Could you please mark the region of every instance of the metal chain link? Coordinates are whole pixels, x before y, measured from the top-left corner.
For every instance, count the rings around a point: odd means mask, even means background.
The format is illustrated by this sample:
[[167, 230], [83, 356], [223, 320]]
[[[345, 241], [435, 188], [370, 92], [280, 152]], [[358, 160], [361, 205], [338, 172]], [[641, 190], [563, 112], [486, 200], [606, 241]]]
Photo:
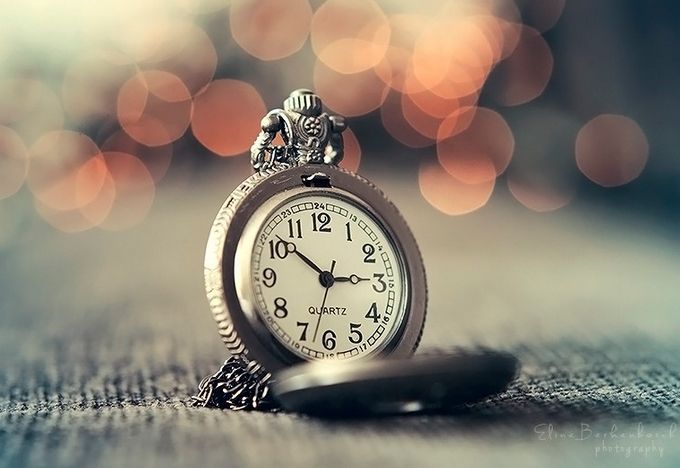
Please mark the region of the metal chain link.
[[204, 378], [198, 386], [198, 393], [191, 397], [191, 406], [236, 410], [249, 410], [274, 411], [279, 409], [271, 396], [268, 384], [272, 376], [258, 364], [253, 361], [249, 362], [238, 356], [230, 356], [217, 372]]

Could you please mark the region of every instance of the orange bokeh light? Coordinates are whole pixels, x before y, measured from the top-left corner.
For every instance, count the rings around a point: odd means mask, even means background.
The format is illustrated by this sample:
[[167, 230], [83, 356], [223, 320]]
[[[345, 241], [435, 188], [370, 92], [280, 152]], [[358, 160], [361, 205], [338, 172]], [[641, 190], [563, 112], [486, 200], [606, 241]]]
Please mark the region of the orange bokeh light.
[[[115, 198], [106, 215], [97, 225], [103, 229], [110, 230], [123, 230], [138, 224], [146, 217], [153, 203], [155, 192], [155, 187], [153, 179], [146, 167], [137, 157], [126, 153], [116, 152], [104, 152], [103, 155], [113, 186]], [[84, 208], [90, 220], [99, 214], [94, 206]]]
[[192, 96], [205, 87], [214, 77], [218, 61], [216, 48], [204, 30], [192, 23], [180, 21], [174, 21], [165, 24], [163, 33], [164, 39], [153, 53], [146, 57], [141, 67], [168, 72], [178, 77]]
[[[436, 118], [443, 119], [450, 115], [461, 107], [461, 99], [457, 98], [446, 98], [438, 95], [429, 90], [423, 90], [425, 91], [408, 93], [405, 97], [424, 112], [429, 115]], [[475, 96], [475, 103], [476, 101], [476, 94]]]
[[417, 131], [431, 140], [440, 140], [452, 136], [465, 130], [471, 121], [476, 110], [477, 95], [475, 94], [459, 98], [443, 98], [429, 91], [402, 95], [402, 108], [404, 119]]
[[400, 93], [393, 91], [389, 93], [380, 109], [381, 120], [385, 129], [394, 139], [407, 146], [413, 148], [422, 148], [434, 144], [434, 140], [425, 136], [414, 129], [408, 121], [404, 117], [402, 105], [402, 98]]
[[[376, 72], [386, 85], [398, 92], [404, 92], [413, 93], [422, 91], [426, 89], [414, 76], [412, 61], [412, 52], [404, 48], [398, 47], [390, 46], [386, 52], [385, 56], [381, 62], [375, 68]], [[386, 74], [382, 71], [390, 71]]]
[[314, 69], [314, 80], [315, 90], [329, 108], [344, 116], [357, 116], [366, 114], [380, 107], [384, 101], [389, 88], [385, 83], [384, 75], [388, 72], [384, 72], [379, 77], [374, 68], [353, 74], [341, 74], [327, 67], [318, 60]]
[[192, 108], [191, 96], [185, 85], [177, 76], [165, 71], [155, 70], [138, 72], [134, 77], [125, 82], [119, 92], [117, 102], [117, 115], [121, 126], [129, 136], [140, 143], [149, 146], [162, 146], [178, 139], [184, 134], [190, 123]]
[[[172, 21], [169, 16], [167, 11], [163, 11], [159, 8], [146, 8], [152, 6], [150, 2], [138, 1], [134, 6], [129, 2], [119, 2], [121, 10], [118, 17], [112, 19], [118, 27], [110, 27], [108, 37], [111, 50], [118, 55], [120, 63], [136, 64], [142, 63], [156, 53], [165, 48], [164, 44], [170, 34]], [[91, 21], [86, 27], [96, 28], [99, 23]], [[141, 11], [136, 11], [134, 15], [130, 15], [131, 11], [141, 6]], [[159, 1], [155, 6], [161, 6]]]
[[502, 60], [510, 56], [515, 50], [519, 42], [523, 28], [523, 25], [520, 23], [509, 21], [499, 18], [497, 18], [502, 35], [503, 45], [499, 59]]
[[173, 145], [169, 144], [160, 146], [150, 147], [142, 144], [131, 138], [128, 134], [121, 130], [117, 130], [108, 137], [101, 146], [101, 150], [107, 152], [118, 152], [127, 153], [135, 156], [142, 160], [156, 182], [160, 181], [164, 177], [168, 170], [172, 160], [173, 150]]
[[359, 168], [361, 160], [362, 152], [360, 144], [354, 132], [349, 127], [343, 132], [344, 148], [344, 157], [340, 164], [342, 168], [349, 170], [353, 172], [357, 172]]
[[408, 13], [399, 13], [388, 16], [391, 29], [390, 43], [382, 62], [391, 71], [385, 84], [400, 92], [415, 92], [427, 89], [415, 79], [412, 61], [414, 46], [418, 38], [429, 24], [428, 16]]
[[514, 198], [527, 208], [540, 213], [554, 211], [568, 205], [574, 194], [558, 190], [557, 188], [550, 187], [545, 184], [538, 186], [520, 181], [511, 176], [507, 178], [508, 188]]
[[373, 0], [327, 0], [314, 13], [311, 25], [311, 41], [314, 52], [321, 61], [332, 69], [342, 73], [355, 73], [366, 70], [375, 66], [382, 61], [388, 48], [390, 39], [390, 23], [378, 4]]
[[497, 112], [484, 108], [477, 108], [474, 116], [465, 130], [454, 136], [439, 140], [437, 144], [437, 153], [439, 161], [443, 168], [459, 181], [469, 184], [478, 184], [495, 178], [504, 172], [510, 162], [514, 148], [514, 138], [509, 127], [505, 121]]
[[491, 59], [494, 64], [502, 58], [506, 40], [502, 20], [492, 15], [486, 14], [477, 15], [471, 16], [468, 20], [473, 24], [484, 34], [491, 54]]
[[429, 25], [429, 20], [427, 16], [423, 14], [403, 13], [390, 14], [388, 19], [391, 30], [391, 34], [390, 41], [393, 46], [403, 48], [407, 50], [412, 50], [419, 36]]
[[236, 0], [231, 3], [229, 21], [232, 35], [235, 41], [246, 51], [253, 56], [262, 60], [277, 60], [288, 56], [301, 49], [308, 36], [312, 17], [312, 9], [307, 0], [288, 0], [284, 2], [277, 0]]
[[549, 30], [557, 23], [565, 7], [566, 0], [530, 0], [524, 7], [524, 20], [526, 24], [542, 32]]
[[428, 89], [443, 97], [454, 98], [475, 93], [481, 88], [494, 63], [494, 51], [483, 28], [476, 23], [473, 17], [453, 18], [446, 17], [435, 19], [419, 38], [414, 48], [413, 61], [415, 77]]
[[474, 102], [472, 105], [462, 105], [457, 109], [455, 109], [452, 113], [442, 120], [441, 124], [437, 132], [437, 141], [442, 141], [448, 138], [450, 138], [466, 130], [470, 125], [478, 109]]
[[[90, 159], [87, 163], [85, 163], [79, 171], [76, 181], [78, 192], [81, 197], [84, 201], [77, 210], [85, 219], [91, 223], [93, 227], [100, 225], [106, 218], [109, 214], [113, 206], [116, 195], [116, 190], [115, 185], [104, 156], [102, 155]], [[94, 198], [90, 197], [92, 193], [97, 193]], [[103, 184], [99, 182], [103, 180]]]
[[267, 112], [263, 101], [257, 90], [251, 84], [238, 80], [224, 79], [214, 81], [201, 93], [195, 97], [194, 115], [192, 121], [192, 130], [195, 137], [209, 150], [221, 156], [231, 156], [243, 153], [249, 149], [260, 130], [260, 121]]
[[488, 201], [494, 189], [495, 179], [490, 180], [476, 184], [466, 184], [453, 177], [437, 163], [426, 162], [420, 165], [419, 176], [419, 183], [421, 194], [434, 208], [448, 215], [463, 215], [474, 211], [484, 206]]
[[[438, 130], [442, 120], [442, 118], [432, 115], [414, 102], [412, 96], [414, 95], [404, 94], [403, 93], [401, 101], [403, 116], [410, 126], [418, 132], [429, 139], [434, 140], [436, 139]], [[457, 101], [455, 105], [457, 106]]]
[[522, 27], [518, 43], [510, 56], [496, 67], [493, 78], [489, 84], [489, 92], [499, 103], [509, 106], [524, 104], [534, 99], [543, 93], [550, 79], [553, 69], [553, 57], [550, 48], [538, 31], [527, 27]]
[[581, 179], [573, 159], [573, 144], [580, 124], [572, 115], [557, 108], [539, 107], [528, 113], [515, 114], [513, 121], [513, 131], [516, 138], [516, 147], [515, 154], [505, 176], [508, 187], [514, 198], [526, 207], [534, 211], [541, 212], [556, 210], [568, 204], [575, 196]]
[[35, 199], [34, 204], [36, 211], [48, 224], [61, 231], [67, 233], [73, 233], [82, 232], [91, 229], [95, 226], [79, 209], [65, 210], [58, 210], [48, 206]]
[[[44, 135], [31, 146], [29, 151], [30, 159], [30, 168], [27, 180], [28, 185], [34, 195], [42, 205], [57, 210], [74, 210], [93, 200], [104, 182], [105, 174], [101, 171], [96, 170], [98, 166], [94, 165], [86, 165], [92, 158], [101, 157], [99, 149], [95, 143], [88, 137], [81, 133], [63, 130], [50, 132]], [[88, 186], [89, 190], [85, 191], [79, 186], [78, 181], [82, 176], [80, 171], [86, 171], [88, 175]]]
[[0, 199], [6, 198], [16, 193], [24, 183], [28, 169], [28, 155], [26, 146], [20, 136], [13, 130], [4, 126], [0, 126]]
[[[100, 153], [86, 160], [81, 164], [68, 171], [47, 190], [41, 193], [36, 191], [35, 206], [40, 216], [55, 228], [67, 233], [80, 232], [93, 228], [104, 220], [112, 207], [115, 195], [115, 190], [104, 158]], [[79, 143], [84, 146], [85, 141], [73, 135], [62, 135], [60, 139], [72, 141], [61, 142], [62, 150]], [[44, 145], [56, 137], [48, 135], [45, 139], [40, 140], [39, 145]], [[73, 199], [69, 204], [63, 202], [67, 199]], [[40, 152], [33, 148], [35, 154], [40, 156]]]
[[75, 173], [72, 186], [81, 200], [80, 206], [70, 209], [61, 209], [46, 204], [36, 197], [35, 204], [36, 210], [49, 224], [62, 231], [70, 233], [83, 231], [96, 227], [108, 230], [120, 230], [129, 228], [141, 222], [146, 216], [153, 202], [155, 189], [152, 177], [142, 162], [137, 158], [129, 154], [117, 152], [106, 152], [88, 160]]
[[625, 116], [612, 114], [603, 114], [596, 117], [584, 125], [578, 133], [575, 148], [577, 166], [586, 177], [598, 184], [605, 187], [613, 187], [623, 185], [637, 178], [644, 168], [648, 159], [649, 147], [647, 139], [643, 131], [635, 121]]

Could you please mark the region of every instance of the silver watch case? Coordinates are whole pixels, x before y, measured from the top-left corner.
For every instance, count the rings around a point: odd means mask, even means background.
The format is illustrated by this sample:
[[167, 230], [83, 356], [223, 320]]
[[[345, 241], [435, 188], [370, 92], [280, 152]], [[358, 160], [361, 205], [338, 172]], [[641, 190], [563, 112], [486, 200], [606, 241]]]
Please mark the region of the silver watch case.
[[[262, 170], [245, 180], [229, 196], [218, 213], [211, 229], [206, 249], [204, 268], [207, 297], [220, 334], [230, 353], [261, 365], [270, 373], [306, 361], [285, 348], [270, 332], [255, 309], [251, 294], [250, 279], [251, 257], [257, 231], [268, 214], [283, 200], [298, 193], [318, 190], [348, 198], [360, 204], [379, 221], [403, 255], [407, 285], [404, 289], [407, 301], [405, 314], [398, 328], [374, 357], [406, 357], [412, 355], [420, 342], [426, 314], [427, 292], [424, 267], [420, 253], [412, 233], [396, 208], [379, 189], [362, 177], [335, 166], [314, 164], [296, 166], [278, 164], [268, 169]], [[326, 186], [311, 186], [303, 181], [316, 174], [329, 182]]]

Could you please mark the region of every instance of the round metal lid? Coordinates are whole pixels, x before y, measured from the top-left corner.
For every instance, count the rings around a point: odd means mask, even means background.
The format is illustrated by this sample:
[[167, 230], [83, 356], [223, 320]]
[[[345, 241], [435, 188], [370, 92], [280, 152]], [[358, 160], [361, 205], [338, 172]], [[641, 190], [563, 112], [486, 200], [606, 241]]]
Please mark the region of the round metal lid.
[[406, 359], [379, 359], [350, 362], [314, 362], [295, 366], [275, 374], [272, 391], [284, 409], [320, 416], [343, 417], [353, 417], [365, 415], [444, 411], [465, 403], [471, 403], [504, 390], [517, 375], [520, 366], [518, 361], [512, 354], [487, 350], [477, 350], [430, 356], [422, 355]]

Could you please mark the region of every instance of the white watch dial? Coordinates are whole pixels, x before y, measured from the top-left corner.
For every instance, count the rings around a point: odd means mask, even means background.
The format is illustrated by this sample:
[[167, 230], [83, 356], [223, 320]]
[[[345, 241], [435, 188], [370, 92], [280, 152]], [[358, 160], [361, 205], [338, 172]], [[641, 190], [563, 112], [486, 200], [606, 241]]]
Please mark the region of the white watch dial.
[[383, 348], [398, 328], [404, 316], [406, 283], [402, 266], [403, 258], [386, 231], [366, 209], [351, 200], [320, 192], [310, 192], [288, 199], [266, 218], [257, 235], [252, 258], [252, 285], [257, 311], [270, 331], [287, 349], [307, 360], [330, 359], [353, 359], [377, 352]]

